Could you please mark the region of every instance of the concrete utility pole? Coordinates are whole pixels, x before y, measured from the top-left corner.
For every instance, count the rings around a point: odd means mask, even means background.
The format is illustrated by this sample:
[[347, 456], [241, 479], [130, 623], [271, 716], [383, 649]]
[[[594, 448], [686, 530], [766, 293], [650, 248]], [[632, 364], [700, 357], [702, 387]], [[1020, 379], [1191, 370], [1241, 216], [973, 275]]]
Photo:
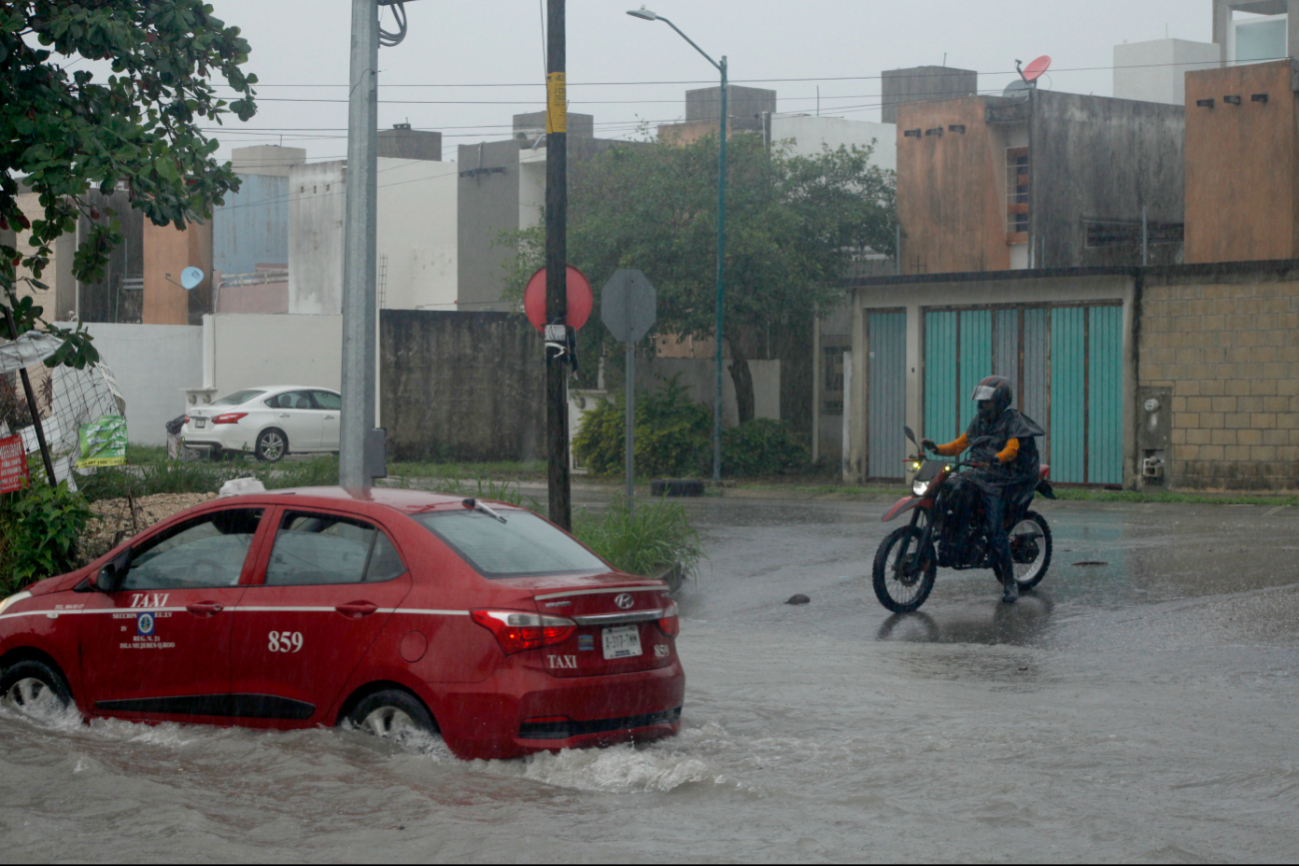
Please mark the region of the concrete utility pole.
[[[547, 81], [547, 175], [545, 209], [546, 235], [546, 393], [548, 460], [549, 519], [566, 530], [571, 529], [571, 499], [567, 421], [567, 375], [573, 341], [567, 325], [567, 277], [566, 244], [567, 201], [566, 98], [566, 47], [565, 0], [548, 0]], [[557, 342], [564, 350], [555, 350]]]
[[378, 7], [375, 0], [352, 0], [352, 27], [348, 153], [346, 181], [344, 271], [342, 308], [343, 322], [340, 433], [340, 484], [345, 487], [372, 486], [374, 468], [366, 462], [366, 442], [375, 426], [375, 371], [377, 316], [376, 308], [377, 74], [379, 43]]

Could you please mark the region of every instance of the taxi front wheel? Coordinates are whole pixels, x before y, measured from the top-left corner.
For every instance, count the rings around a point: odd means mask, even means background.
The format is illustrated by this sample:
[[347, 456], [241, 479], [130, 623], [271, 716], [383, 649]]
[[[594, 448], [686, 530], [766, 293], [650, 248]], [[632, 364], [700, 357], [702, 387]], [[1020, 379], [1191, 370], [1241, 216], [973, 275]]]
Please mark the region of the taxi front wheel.
[[71, 695], [63, 676], [48, 664], [36, 659], [26, 659], [6, 666], [0, 673], [0, 701], [6, 706], [28, 715], [60, 712], [68, 707], [71, 702]]
[[398, 738], [413, 733], [436, 734], [437, 730], [430, 713], [419, 700], [407, 692], [390, 689], [377, 692], [362, 699], [346, 716], [344, 720], [355, 728], [382, 738]]

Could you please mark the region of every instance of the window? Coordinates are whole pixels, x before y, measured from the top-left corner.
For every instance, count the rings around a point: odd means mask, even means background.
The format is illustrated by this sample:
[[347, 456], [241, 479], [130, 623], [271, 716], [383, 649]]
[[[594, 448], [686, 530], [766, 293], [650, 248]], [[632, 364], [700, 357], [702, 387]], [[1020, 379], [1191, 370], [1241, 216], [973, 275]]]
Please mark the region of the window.
[[128, 571], [119, 589], [128, 590], [232, 587], [238, 584], [251, 542], [263, 513], [262, 509], [232, 509], [190, 520], [149, 541], [133, 552]]
[[1010, 148], [1007, 153], [1007, 230], [1009, 243], [1027, 243], [1029, 228], [1029, 157], [1027, 148]]
[[317, 408], [323, 410], [341, 410], [341, 396], [333, 392], [318, 390], [313, 390], [311, 394], [315, 402]]
[[296, 392], [288, 392], [271, 397], [263, 402], [270, 408], [293, 409], [315, 409], [308, 392], [294, 391]]
[[484, 577], [499, 578], [534, 575], [603, 572], [608, 571], [608, 566], [561, 530], [529, 512], [511, 510], [502, 512], [505, 523], [482, 511], [467, 510], [441, 511], [415, 515], [415, 519], [445, 542]]
[[1288, 54], [1288, 16], [1284, 14], [1273, 16], [1250, 16], [1232, 21], [1229, 33], [1229, 55], [1234, 63], [1241, 64], [1283, 59]]
[[266, 573], [265, 586], [319, 585], [387, 582], [404, 573], [406, 568], [387, 536], [370, 523], [356, 519], [321, 513], [289, 512], [282, 518]]

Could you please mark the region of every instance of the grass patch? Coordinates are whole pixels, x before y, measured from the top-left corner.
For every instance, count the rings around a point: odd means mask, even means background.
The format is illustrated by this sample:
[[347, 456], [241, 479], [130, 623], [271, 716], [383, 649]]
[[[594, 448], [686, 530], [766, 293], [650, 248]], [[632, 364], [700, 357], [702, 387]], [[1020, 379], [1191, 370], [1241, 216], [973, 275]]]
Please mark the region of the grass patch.
[[629, 514], [626, 499], [619, 495], [600, 515], [580, 507], [573, 513], [574, 535], [600, 556], [620, 570], [632, 574], [649, 576], [666, 566], [680, 562], [687, 574], [693, 571], [704, 556], [699, 533], [690, 523], [685, 509], [681, 503], [664, 499], [653, 500], [637, 505], [634, 521]]
[[221, 462], [184, 462], [174, 461], [146, 462], [120, 467], [101, 467], [92, 474], [78, 476], [78, 486], [88, 502], [131, 497], [135, 498], [164, 493], [216, 493], [225, 482], [237, 478], [254, 477], [268, 489], [338, 485], [338, 457], [324, 456], [309, 459], [289, 461], [278, 464], [256, 464], [252, 466]]

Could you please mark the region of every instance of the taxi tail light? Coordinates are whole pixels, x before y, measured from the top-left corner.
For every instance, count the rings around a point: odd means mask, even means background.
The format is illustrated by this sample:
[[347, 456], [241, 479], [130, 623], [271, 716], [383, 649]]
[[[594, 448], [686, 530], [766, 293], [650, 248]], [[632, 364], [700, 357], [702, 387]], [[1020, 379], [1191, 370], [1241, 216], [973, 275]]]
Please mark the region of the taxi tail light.
[[576, 622], [566, 618], [510, 611], [477, 610], [472, 612], [472, 617], [475, 622], [493, 633], [505, 654], [510, 654], [565, 643], [576, 630]]
[[671, 637], [675, 637], [679, 634], [680, 628], [677, 603], [670, 601], [665, 608], [663, 612], [663, 616], [658, 620], [658, 626], [665, 636]]
[[184, 417], [183, 424], [187, 424], [191, 423], [191, 419], [190, 416], [186, 415]]
[[224, 424], [235, 424], [249, 413], [233, 412], [219, 415], [212, 419], [213, 425]]

